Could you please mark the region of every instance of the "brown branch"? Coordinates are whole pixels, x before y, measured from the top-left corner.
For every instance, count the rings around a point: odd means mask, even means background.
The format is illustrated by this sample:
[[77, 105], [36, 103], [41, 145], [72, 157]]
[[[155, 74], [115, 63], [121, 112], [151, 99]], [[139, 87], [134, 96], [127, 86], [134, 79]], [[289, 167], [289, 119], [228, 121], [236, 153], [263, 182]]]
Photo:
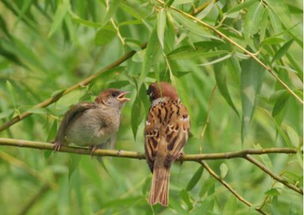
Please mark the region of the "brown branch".
[[[206, 162], [202, 161], [199, 161], [199, 162], [209, 173], [212, 177], [213, 177], [220, 183], [225, 187], [238, 199], [243, 203], [250, 207], [253, 207], [253, 204], [248, 201], [234, 190], [231, 186], [213, 171]], [[262, 210], [258, 208], [256, 208], [254, 209], [260, 213], [265, 215], [266, 213]]]
[[303, 195], [303, 190], [292, 184], [291, 184], [286, 180], [279, 176], [274, 173], [261, 163], [249, 155], [247, 153], [244, 158], [258, 167], [262, 170], [267, 174], [269, 175], [275, 180], [283, 184], [287, 187]]
[[[252, 154], [269, 154], [274, 153], [293, 154], [297, 153], [297, 150], [292, 148], [269, 148], [265, 149], [249, 149], [236, 152], [215, 153], [201, 154], [190, 154], [184, 155], [178, 160], [183, 161], [190, 161], [211, 160], [226, 159], [239, 158], [243, 158], [247, 155]], [[118, 150], [111, 150], [99, 149], [93, 152], [87, 148], [76, 147], [66, 146], [62, 146], [59, 152], [64, 152], [80, 154], [88, 155], [105, 156], [126, 158], [139, 159], [145, 159], [145, 155], [143, 153], [130, 151]], [[45, 142], [33, 141], [24, 140], [7, 138], [0, 138], [0, 145], [13, 146], [29, 148], [48, 150], [53, 150], [53, 144]]]
[[[118, 66], [125, 61], [132, 57], [136, 52], [135, 50], [129, 52], [112, 63], [108, 65], [103, 68], [98, 72], [75, 84], [66, 89], [59, 92], [53, 96], [35, 105], [32, 109], [40, 108], [44, 108], [57, 101], [63, 96], [69, 93], [74, 90], [87, 85], [97, 78], [102, 74], [105, 72]], [[18, 122], [31, 115], [33, 113], [29, 111], [26, 111], [6, 122], [0, 126], [0, 131], [2, 131], [8, 128]], [[147, 44], [146, 43], [141, 45], [142, 50], [143, 49], [145, 48]]]
[[[303, 195], [303, 190], [294, 185], [290, 184], [285, 180], [271, 171], [250, 156], [248, 155], [256, 155], [277, 153], [288, 154], [293, 154], [297, 153], [297, 150], [292, 148], [267, 148], [265, 149], [251, 149], [243, 150], [235, 152], [215, 153], [199, 154], [186, 154], [181, 157], [178, 161], [195, 161], [199, 162], [203, 160], [233, 159], [234, 158], [242, 158], [246, 159], [262, 169], [265, 173], [269, 174], [272, 178], [282, 183], [291, 189]], [[102, 156], [115, 157], [137, 159], [145, 159], [144, 153], [131, 151], [118, 150], [98, 149], [92, 153], [90, 149], [86, 148], [66, 146], [62, 146], [59, 152], [65, 152], [78, 154], [89, 155]], [[0, 145], [7, 146], [12, 146], [30, 148], [46, 150], [53, 150], [53, 144], [45, 142], [22, 140], [18, 139], [4, 138], [0, 138]]]

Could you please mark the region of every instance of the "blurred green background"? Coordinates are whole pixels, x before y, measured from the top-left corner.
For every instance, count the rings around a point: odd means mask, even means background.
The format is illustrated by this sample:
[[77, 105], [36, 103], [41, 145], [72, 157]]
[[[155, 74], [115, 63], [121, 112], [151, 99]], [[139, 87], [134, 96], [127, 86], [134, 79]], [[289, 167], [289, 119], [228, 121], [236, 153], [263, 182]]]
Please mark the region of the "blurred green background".
[[[34, 114], [2, 132], [0, 136], [37, 141], [53, 141], [63, 113], [73, 104], [83, 101], [92, 101], [101, 90], [112, 86], [131, 91], [131, 102], [125, 105], [122, 114], [122, 121], [116, 145], [117, 149], [143, 152], [143, 124], [149, 104], [145, 91], [149, 83], [159, 80], [172, 82], [177, 88], [184, 103], [190, 111], [192, 136], [185, 148], [185, 153], [206, 153], [236, 151], [250, 148], [289, 147], [301, 150], [303, 137], [303, 116], [302, 105], [266, 71], [251, 58], [234, 46], [201, 25], [171, 9], [170, 5], [196, 17], [214, 27], [253, 53], [267, 65], [301, 98], [303, 81], [302, 1], [274, 0], [183, 0], [167, 1], [165, 6], [158, 1], [112, 0], [50, 0], [46, 1], [30, 0], [16, 1], [0, 0], [0, 118], [1, 124], [23, 112], [29, 110]], [[144, 160], [134, 160], [123, 158], [104, 158], [108, 174], [97, 160], [89, 156], [1, 146], [0, 151], [0, 202], [1, 214], [196, 214], [258, 214], [255, 210], [244, 205], [204, 170], [200, 175], [199, 164], [192, 162], [174, 165], [172, 171], [169, 208], [150, 207], [146, 201], [150, 185], [151, 175]], [[209, 165], [241, 195], [256, 207], [262, 207], [267, 214], [302, 214], [302, 196], [278, 183], [246, 160], [239, 159], [208, 161]], [[291, 155], [279, 154], [255, 156], [259, 161], [289, 182], [302, 188], [302, 154]], [[131, 50], [137, 53], [119, 66], [101, 75], [88, 85], [80, 87], [46, 108], [31, 109], [34, 105], [97, 72]], [[196, 170], [200, 177], [194, 187], [188, 185]], [[139, 46], [148, 41], [148, 47], [142, 50]]]

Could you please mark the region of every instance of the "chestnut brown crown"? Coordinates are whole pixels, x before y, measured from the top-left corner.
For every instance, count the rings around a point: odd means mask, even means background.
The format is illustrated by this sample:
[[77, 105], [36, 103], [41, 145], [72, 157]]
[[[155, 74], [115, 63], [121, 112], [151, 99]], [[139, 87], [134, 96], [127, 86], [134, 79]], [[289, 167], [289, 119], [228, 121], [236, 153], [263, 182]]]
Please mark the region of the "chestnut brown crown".
[[96, 96], [95, 102], [99, 104], [104, 104], [110, 106], [114, 106], [121, 107], [123, 103], [124, 103], [130, 100], [129, 98], [124, 97], [128, 92], [113, 88], [109, 88], [101, 92], [97, 98]]
[[170, 83], [164, 82], [155, 82], [150, 85], [147, 91], [147, 93], [149, 96], [151, 101], [155, 100], [156, 99], [164, 97], [168, 97], [175, 100], [179, 98], [176, 90]]

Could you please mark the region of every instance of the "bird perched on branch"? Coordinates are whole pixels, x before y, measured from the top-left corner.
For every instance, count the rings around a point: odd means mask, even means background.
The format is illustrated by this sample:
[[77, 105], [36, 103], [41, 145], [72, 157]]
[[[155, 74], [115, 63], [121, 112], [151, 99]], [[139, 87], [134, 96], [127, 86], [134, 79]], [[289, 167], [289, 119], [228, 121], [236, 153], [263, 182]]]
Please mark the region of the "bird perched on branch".
[[70, 142], [80, 146], [86, 146], [91, 147], [92, 153], [98, 148], [114, 148], [115, 137], [120, 125], [120, 110], [125, 102], [129, 101], [129, 98], [123, 97], [128, 93], [117, 89], [110, 88], [101, 92], [99, 96], [95, 100], [95, 102], [85, 102], [77, 104], [71, 107], [69, 111], [66, 112], [59, 128], [54, 144], [54, 150], [59, 152], [61, 145], [68, 145]]
[[169, 186], [170, 176], [170, 168], [172, 163], [182, 155], [183, 148], [188, 139], [190, 124], [188, 112], [185, 106], [181, 102], [175, 88], [171, 84], [164, 82], [157, 82], [150, 85], [147, 91], [148, 94], [152, 103], [148, 114], [145, 129], [145, 152], [148, 164], [153, 174], [152, 179], [152, 183], [149, 196], [149, 203], [152, 205], [159, 203], [164, 206], [168, 205]]

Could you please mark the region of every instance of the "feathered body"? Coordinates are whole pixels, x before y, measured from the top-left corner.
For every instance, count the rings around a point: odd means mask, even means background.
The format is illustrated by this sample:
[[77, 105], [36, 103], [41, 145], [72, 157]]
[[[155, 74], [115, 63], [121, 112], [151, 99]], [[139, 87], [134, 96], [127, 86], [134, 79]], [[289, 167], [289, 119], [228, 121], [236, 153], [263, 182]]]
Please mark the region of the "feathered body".
[[162, 82], [151, 84], [148, 90], [149, 95], [152, 103], [148, 115], [145, 128], [145, 151], [149, 167], [153, 173], [152, 182], [149, 199], [149, 203], [153, 205], [154, 204], [159, 203], [165, 206], [168, 206], [168, 198], [170, 174], [170, 168], [172, 163], [180, 157], [184, 146], [188, 139], [190, 124], [188, 112], [185, 106], [181, 103], [176, 91], [169, 83]]
[[80, 146], [88, 146], [94, 148], [114, 148], [115, 137], [120, 125], [120, 111], [123, 103], [129, 100], [123, 96], [127, 93], [116, 89], [109, 89], [104, 91], [96, 98], [95, 102], [89, 103], [90, 102], [85, 102], [75, 105], [65, 114], [59, 129], [55, 142], [55, 150], [59, 150], [62, 145], [66, 145], [70, 143], [73, 143]]

